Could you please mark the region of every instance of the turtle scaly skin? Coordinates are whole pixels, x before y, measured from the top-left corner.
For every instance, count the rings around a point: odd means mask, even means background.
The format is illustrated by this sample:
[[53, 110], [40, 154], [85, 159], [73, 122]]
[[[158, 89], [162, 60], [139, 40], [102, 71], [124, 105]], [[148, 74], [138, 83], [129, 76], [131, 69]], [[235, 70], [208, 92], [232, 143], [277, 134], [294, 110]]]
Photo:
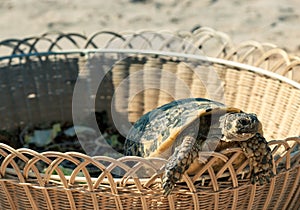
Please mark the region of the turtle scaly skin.
[[219, 151], [236, 145], [241, 147], [249, 160], [251, 172], [251, 179], [252, 183], [256, 183], [263, 184], [269, 181], [273, 175], [272, 171], [273, 167], [271, 152], [263, 135], [261, 123], [253, 113], [245, 113], [240, 109], [228, 107], [221, 103], [201, 98], [190, 98], [174, 101], [155, 109], [147, 113], [143, 116], [134, 124], [126, 138], [124, 149], [125, 155], [129, 156], [156, 157], [164, 158], [168, 160], [165, 166], [165, 170], [163, 176], [162, 186], [166, 195], [170, 194], [176, 184], [182, 177], [183, 173], [194, 174], [200, 170], [202, 165], [199, 160], [199, 151]]
[[274, 176], [273, 171], [269, 169], [273, 168], [273, 159], [272, 157], [270, 148], [268, 146], [267, 142], [263, 136], [258, 133], [251, 138], [246, 141], [240, 142], [239, 141], [240, 146], [243, 150], [248, 158], [249, 158], [250, 164], [250, 171], [252, 171], [251, 176], [251, 183], [253, 184], [258, 183], [262, 185], [263, 184], [267, 182], [270, 182], [270, 178]]
[[163, 189], [165, 189], [165, 194], [168, 195], [174, 187], [175, 183], [181, 179], [182, 175], [190, 166], [193, 162], [194, 159], [198, 157], [198, 150], [195, 148], [193, 148], [195, 143], [196, 139], [190, 136], [186, 136], [184, 139], [182, 144], [176, 148], [175, 149], [174, 154], [169, 158], [168, 162], [165, 167], [165, 172], [163, 178]]

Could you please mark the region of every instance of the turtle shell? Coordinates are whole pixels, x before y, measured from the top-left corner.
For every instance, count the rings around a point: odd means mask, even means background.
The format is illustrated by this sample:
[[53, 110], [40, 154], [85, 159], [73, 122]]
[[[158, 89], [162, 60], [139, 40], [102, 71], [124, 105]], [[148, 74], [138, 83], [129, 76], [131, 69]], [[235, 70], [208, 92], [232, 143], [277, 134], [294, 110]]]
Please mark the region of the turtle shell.
[[[202, 98], [189, 98], [185, 99], [177, 100], [157, 108], [143, 115], [133, 126], [128, 133], [125, 144], [125, 155], [130, 156], [157, 157], [168, 158], [173, 153], [175, 148], [181, 143], [178, 140], [179, 135], [184, 135], [184, 131], [203, 116], [211, 116], [216, 113], [219, 116], [226, 113], [237, 113], [242, 112], [240, 109], [228, 107], [222, 103]], [[197, 122], [200, 130], [208, 128], [211, 124], [207, 124], [200, 120]]]

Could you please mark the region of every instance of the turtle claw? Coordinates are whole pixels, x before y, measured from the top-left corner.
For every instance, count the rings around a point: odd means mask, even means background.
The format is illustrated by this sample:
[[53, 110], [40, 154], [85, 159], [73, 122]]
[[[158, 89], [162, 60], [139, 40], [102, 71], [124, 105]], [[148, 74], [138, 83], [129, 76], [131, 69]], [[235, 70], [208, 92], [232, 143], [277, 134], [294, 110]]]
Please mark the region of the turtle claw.
[[[175, 187], [175, 183], [180, 180], [181, 176], [181, 171], [179, 166], [175, 165], [172, 167], [167, 169], [164, 174], [163, 176], [162, 187], [164, 191], [163, 195], [168, 196], [174, 188]], [[168, 166], [172, 165], [170, 164], [171, 165], [166, 165]]]
[[164, 180], [162, 185], [163, 191], [164, 196], [168, 196], [174, 188], [175, 184], [176, 183], [172, 183], [171, 180], [167, 179], [168, 180]]
[[271, 179], [274, 175], [272, 171], [270, 170], [268, 171], [262, 171], [257, 173], [253, 173], [251, 176], [251, 180], [250, 178], [252, 184], [256, 184], [263, 185], [267, 183], [270, 183]]
[[164, 194], [165, 196], [169, 195], [174, 188], [175, 187], [175, 183], [179, 181], [182, 177], [182, 176], [189, 167], [194, 160], [198, 155], [198, 153], [197, 149], [193, 146], [196, 140], [194, 137], [190, 136], [185, 136], [181, 145], [178, 146], [175, 150], [173, 154], [168, 160], [165, 167], [165, 171], [163, 176], [162, 187], [164, 190]]

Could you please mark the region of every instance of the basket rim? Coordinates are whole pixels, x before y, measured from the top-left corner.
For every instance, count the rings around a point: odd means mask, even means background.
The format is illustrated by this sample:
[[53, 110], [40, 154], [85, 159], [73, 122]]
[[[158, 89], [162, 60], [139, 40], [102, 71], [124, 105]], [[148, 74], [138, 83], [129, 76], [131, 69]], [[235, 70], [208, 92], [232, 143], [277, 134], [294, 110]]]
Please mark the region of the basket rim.
[[[109, 166], [102, 165], [103, 174], [104, 169], [111, 168], [108, 173], [110, 173], [115, 167], [120, 167], [127, 162], [134, 161], [136, 164], [149, 163], [153, 161], [157, 163], [166, 163], [167, 160], [157, 157], [146, 158], [135, 156], [126, 156], [119, 158], [115, 158], [104, 156], [91, 156], [78, 152], [56, 152], [52, 151], [46, 152], [36, 152], [35, 150], [24, 148], [15, 149], [5, 144], [0, 143], [0, 150], [3, 149], [8, 152], [5, 157], [6, 161], [2, 172], [12, 175], [17, 175], [16, 169], [9, 168], [6, 166], [10, 165], [10, 161], [16, 157], [21, 157], [26, 154], [31, 156], [24, 169], [20, 169], [19, 173], [21, 172], [26, 178], [36, 178], [45, 179], [48, 181], [61, 181], [62, 176], [63, 176], [66, 182], [79, 183], [83, 182], [87, 183], [91, 182], [95, 185], [102, 184], [111, 184], [112, 178], [114, 182], [119, 184], [121, 186], [135, 184], [137, 178], [139, 183], [143, 184], [146, 186], [150, 183], [160, 180], [159, 176], [163, 170], [163, 166], [159, 166], [157, 169], [151, 168], [156, 171], [148, 177], [138, 177], [134, 168], [131, 168], [132, 170], [126, 172], [122, 177], [106, 177], [105, 173], [98, 177], [88, 176], [78, 176], [79, 171], [86, 168], [86, 164], [82, 166], [82, 162], [93, 160], [89, 163], [93, 164], [96, 161], [109, 161]], [[300, 145], [300, 136], [295, 136], [293, 137], [289, 137], [279, 140], [272, 140], [268, 142], [269, 146], [275, 146], [272, 150], [275, 165], [284, 164], [285, 169], [289, 170], [295, 167], [292, 163], [292, 159], [299, 157], [300, 153], [294, 151], [295, 146]], [[44, 161], [46, 163], [44, 158], [55, 157], [59, 158], [64, 158], [67, 160], [66, 156], [73, 158], [82, 158], [84, 161], [77, 163], [76, 173], [70, 175], [61, 175], [63, 174], [54, 175], [48, 172], [55, 170], [61, 170], [49, 164], [49, 171], [43, 172], [38, 172], [39, 176], [37, 177], [36, 171], [31, 171], [32, 168], [38, 160]], [[243, 151], [239, 148], [234, 148], [230, 149], [226, 149], [219, 152], [201, 152], [200, 157], [210, 157], [219, 159], [224, 158], [225, 153], [238, 153]], [[213, 177], [203, 174], [197, 178], [192, 180], [212, 180]], [[244, 168], [240, 171], [236, 171], [237, 175], [241, 175], [243, 176], [249, 173], [249, 169]], [[228, 177], [233, 176], [226, 172], [219, 175], [217, 178]], [[284, 151], [280, 152], [275, 159], [275, 154], [280, 147], [284, 147]], [[273, 172], [277, 175], [282, 173], [282, 170], [277, 173], [273, 167]], [[288, 144], [289, 141], [297, 142], [292, 146]], [[289, 161], [285, 161], [285, 157], [289, 159]], [[224, 162], [230, 161], [228, 158]], [[1, 166], [3, 166], [2, 162]], [[126, 170], [128, 169], [122, 168]]]
[[23, 54], [16, 54], [8, 56], [0, 56], [0, 61], [7, 59], [27, 57], [40, 56], [57, 55], [78, 54], [82, 55], [87, 56], [91, 53], [114, 53], [125, 54], [148, 55], [154, 55], [174, 57], [178, 57], [188, 59], [193, 59], [198, 60], [203, 62], [212, 63], [218, 64], [249, 71], [267, 76], [271, 78], [279, 80], [288, 84], [300, 90], [300, 83], [281, 75], [262, 68], [253, 66], [251, 65], [225, 59], [207, 56], [201, 55], [181, 53], [168, 51], [152, 50], [129, 49], [109, 48], [110, 49], [104, 48], [100, 48], [98, 49], [80, 49], [68, 50], [54, 51], [42, 52]]

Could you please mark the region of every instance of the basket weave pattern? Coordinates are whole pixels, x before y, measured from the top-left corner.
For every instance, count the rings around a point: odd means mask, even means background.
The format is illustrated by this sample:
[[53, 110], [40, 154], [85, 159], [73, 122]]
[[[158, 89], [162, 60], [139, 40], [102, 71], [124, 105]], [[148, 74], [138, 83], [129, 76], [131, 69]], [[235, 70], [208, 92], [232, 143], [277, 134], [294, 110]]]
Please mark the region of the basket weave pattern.
[[[129, 80], [125, 90], [119, 92], [115, 102], [117, 111], [128, 113], [127, 119], [131, 122], [136, 121], [142, 114], [175, 98], [187, 97], [181, 82], [172, 83], [167, 81], [165, 72], [175, 75], [187, 85], [194, 97], [210, 97], [206, 85], [202, 82], [210, 79], [210, 72], [203, 72], [212, 65], [220, 79], [225, 98], [226, 104], [240, 108], [248, 112], [255, 112], [263, 123], [265, 135], [270, 145], [273, 150], [276, 175], [269, 184], [262, 186], [250, 185], [246, 162], [239, 168], [234, 168], [232, 164], [236, 158], [243, 153], [241, 149], [235, 148], [219, 152], [202, 152], [201, 157], [209, 159], [199, 173], [190, 177], [184, 174], [182, 182], [177, 184], [172, 194], [167, 197], [162, 196], [161, 179], [162, 165], [166, 161], [158, 158], [147, 159], [136, 157], [123, 157], [118, 159], [102, 156], [91, 157], [80, 153], [38, 152], [24, 148], [16, 149], [0, 143], [0, 209], [159, 209], [297, 209], [300, 205], [300, 165], [299, 149], [300, 141], [298, 129], [300, 125], [300, 90], [293, 85], [267, 75], [224, 63], [204, 62], [196, 62], [194, 58], [176, 57], [165, 55], [144, 54], [140, 52], [128, 54], [127, 58], [115, 64], [99, 88], [95, 109], [110, 111], [110, 105], [114, 91], [126, 76], [142, 70], [143, 79], [139, 78]], [[39, 54], [39, 46], [46, 45], [46, 51], [59, 51], [64, 42], [71, 44], [71, 48], [85, 49], [118, 47], [122, 49], [134, 49], [167, 51], [172, 48], [171, 37], [161, 37], [159, 33], [151, 32], [151, 39], [146, 39], [144, 35], [150, 32], [128, 33], [99, 32], [90, 37], [77, 34], [59, 34], [54, 37], [50, 34], [18, 41], [7, 40], [0, 43], [0, 49], [11, 50], [12, 55], [0, 60], [0, 77], [1, 83], [0, 94], [3, 99], [0, 103], [1, 128], [10, 130], [19, 126], [47, 121], [71, 121], [73, 88], [78, 75], [88, 77], [100, 71], [99, 65], [108, 65], [104, 63], [96, 63], [101, 55], [109, 64], [121, 54], [89, 51], [82, 51], [83, 55], [79, 53], [53, 54], [49, 53]], [[271, 44], [263, 44], [252, 41], [234, 45], [227, 35], [208, 28], [203, 28], [193, 33], [178, 31], [177, 36], [186, 38], [196, 46], [200, 47], [208, 56], [247, 64], [281, 74], [297, 81], [296, 71], [300, 64], [299, 57], [289, 55], [284, 51]], [[71, 176], [65, 176], [59, 167], [65, 159], [77, 165]], [[137, 174], [146, 164], [153, 172], [153, 177], [140, 179]], [[103, 172], [98, 177], [91, 177], [87, 169], [87, 165], [93, 165]], [[117, 168], [122, 169], [125, 174], [119, 178], [113, 177], [112, 171]], [[204, 70], [196, 74], [193, 68], [184, 64], [192, 59], [198, 70]], [[213, 167], [216, 161], [224, 161], [224, 166], [216, 171]], [[48, 166], [44, 172], [39, 171], [37, 165], [42, 162]], [[152, 46], [153, 40], [161, 40], [159, 46]], [[195, 49], [187, 49], [185, 53], [196, 54]], [[134, 95], [143, 86], [149, 89]], [[128, 166], [129, 161], [134, 163], [133, 167]], [[83, 177], [76, 176], [82, 171]], [[168, 92], [158, 91], [167, 88]], [[229, 159], [228, 153], [233, 154]], [[58, 175], [53, 175], [54, 170]]]

